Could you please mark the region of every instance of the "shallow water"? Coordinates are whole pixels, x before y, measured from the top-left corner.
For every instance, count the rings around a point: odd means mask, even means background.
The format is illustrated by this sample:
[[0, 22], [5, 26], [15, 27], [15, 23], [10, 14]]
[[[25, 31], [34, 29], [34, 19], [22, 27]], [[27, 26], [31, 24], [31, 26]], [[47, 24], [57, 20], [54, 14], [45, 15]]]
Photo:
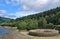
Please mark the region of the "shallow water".
[[7, 33], [9, 30], [5, 28], [0, 27], [0, 35], [3, 34]]

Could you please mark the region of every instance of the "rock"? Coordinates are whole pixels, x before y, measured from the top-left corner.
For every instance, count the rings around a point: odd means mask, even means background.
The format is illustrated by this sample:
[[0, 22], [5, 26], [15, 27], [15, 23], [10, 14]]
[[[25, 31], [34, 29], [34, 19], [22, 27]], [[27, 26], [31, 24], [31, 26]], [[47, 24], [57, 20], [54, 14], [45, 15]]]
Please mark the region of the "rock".
[[59, 34], [59, 31], [58, 30], [48, 29], [38, 29], [34, 30], [30, 30], [29, 32], [29, 35], [38, 36], [54, 36]]

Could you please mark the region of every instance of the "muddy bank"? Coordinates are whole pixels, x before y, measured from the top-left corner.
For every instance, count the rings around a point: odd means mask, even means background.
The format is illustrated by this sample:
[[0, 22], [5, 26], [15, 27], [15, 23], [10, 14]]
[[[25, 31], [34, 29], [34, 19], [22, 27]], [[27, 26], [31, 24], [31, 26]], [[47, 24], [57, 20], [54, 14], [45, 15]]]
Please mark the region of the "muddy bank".
[[17, 28], [5, 27], [6, 28], [10, 31], [9, 32], [5, 34], [1, 35], [0, 34], [0, 39], [31, 39], [28, 37], [23, 35], [16, 31], [14, 30]]

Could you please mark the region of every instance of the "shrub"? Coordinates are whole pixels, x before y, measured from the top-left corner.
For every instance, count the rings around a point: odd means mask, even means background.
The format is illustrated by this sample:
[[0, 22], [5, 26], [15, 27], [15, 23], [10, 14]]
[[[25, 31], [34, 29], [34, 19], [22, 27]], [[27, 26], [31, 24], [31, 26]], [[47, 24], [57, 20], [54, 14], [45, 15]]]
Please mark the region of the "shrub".
[[50, 24], [47, 24], [47, 28], [49, 29], [53, 29], [53, 27], [54, 27], [52, 23], [48, 23]]

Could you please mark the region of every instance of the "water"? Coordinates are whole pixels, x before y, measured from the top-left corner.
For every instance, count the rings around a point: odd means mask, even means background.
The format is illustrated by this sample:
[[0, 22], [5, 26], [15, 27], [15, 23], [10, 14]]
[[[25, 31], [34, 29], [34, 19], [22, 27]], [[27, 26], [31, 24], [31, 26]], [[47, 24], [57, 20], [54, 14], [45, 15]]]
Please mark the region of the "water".
[[5, 28], [1, 28], [0, 26], [0, 35], [3, 34], [8, 33], [9, 30]]

